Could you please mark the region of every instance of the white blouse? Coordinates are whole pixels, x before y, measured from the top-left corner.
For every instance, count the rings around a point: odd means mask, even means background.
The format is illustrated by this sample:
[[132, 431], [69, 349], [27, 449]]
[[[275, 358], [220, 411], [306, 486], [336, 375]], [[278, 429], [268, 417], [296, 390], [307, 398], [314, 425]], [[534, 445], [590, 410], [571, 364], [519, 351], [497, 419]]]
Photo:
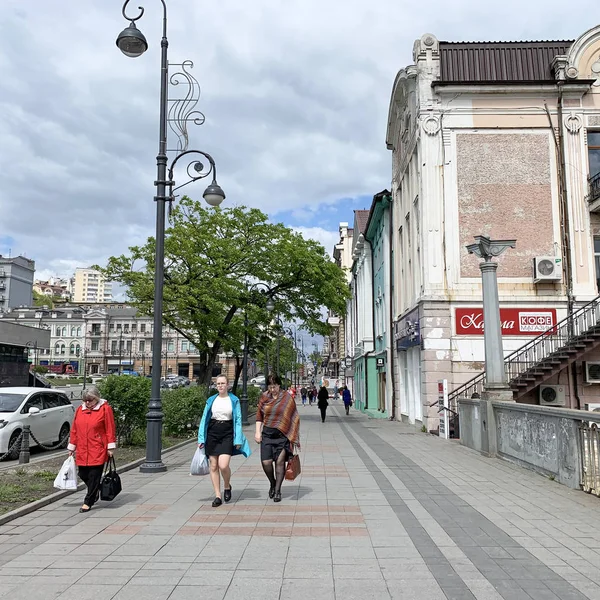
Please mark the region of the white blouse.
[[217, 396], [213, 402], [212, 407], [212, 419], [219, 421], [228, 421], [232, 420], [233, 416], [233, 410], [231, 398], [229, 396], [223, 397]]

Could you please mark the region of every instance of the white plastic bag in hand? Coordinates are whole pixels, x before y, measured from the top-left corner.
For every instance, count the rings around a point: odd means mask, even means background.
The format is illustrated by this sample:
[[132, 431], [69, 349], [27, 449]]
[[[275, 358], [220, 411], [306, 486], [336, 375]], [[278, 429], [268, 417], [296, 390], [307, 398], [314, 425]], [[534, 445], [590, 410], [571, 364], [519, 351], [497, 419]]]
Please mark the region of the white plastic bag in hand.
[[210, 469], [208, 460], [205, 453], [204, 449], [198, 447], [194, 455], [191, 465], [190, 470], [190, 474], [200, 476], [209, 474]]
[[77, 490], [77, 478], [75, 461], [73, 457], [69, 456], [64, 462], [54, 482], [54, 487], [61, 490]]

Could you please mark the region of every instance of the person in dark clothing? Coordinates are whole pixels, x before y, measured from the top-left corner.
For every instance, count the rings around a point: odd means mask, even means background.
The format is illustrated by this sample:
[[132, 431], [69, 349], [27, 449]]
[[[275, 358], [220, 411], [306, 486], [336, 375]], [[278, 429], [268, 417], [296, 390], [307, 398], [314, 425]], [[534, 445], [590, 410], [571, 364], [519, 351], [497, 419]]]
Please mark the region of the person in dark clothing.
[[317, 395], [318, 402], [317, 405], [321, 413], [322, 422], [325, 422], [326, 414], [328, 403], [329, 394], [327, 389], [322, 385]]
[[342, 388], [342, 398], [344, 403], [346, 414], [347, 415], [349, 415], [349, 410], [352, 405], [352, 400], [351, 393], [347, 386], [346, 386]]

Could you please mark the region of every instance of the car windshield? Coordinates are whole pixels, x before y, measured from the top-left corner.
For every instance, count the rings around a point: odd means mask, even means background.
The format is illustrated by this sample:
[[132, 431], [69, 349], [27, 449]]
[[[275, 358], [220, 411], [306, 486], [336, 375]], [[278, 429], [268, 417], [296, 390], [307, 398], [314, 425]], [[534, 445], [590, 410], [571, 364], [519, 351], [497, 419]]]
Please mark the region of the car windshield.
[[21, 394], [1, 393], [0, 391], [0, 412], [13, 412], [17, 410], [20, 406], [27, 394]]

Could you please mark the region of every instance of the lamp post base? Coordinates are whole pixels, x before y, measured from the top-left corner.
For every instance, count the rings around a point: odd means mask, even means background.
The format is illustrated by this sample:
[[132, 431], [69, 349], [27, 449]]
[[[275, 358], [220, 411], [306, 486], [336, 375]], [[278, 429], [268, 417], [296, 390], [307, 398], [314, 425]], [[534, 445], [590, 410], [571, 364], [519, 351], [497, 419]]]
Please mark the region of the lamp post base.
[[139, 471], [142, 473], [159, 473], [167, 471], [167, 466], [161, 461], [156, 462], [145, 462], [140, 466]]

